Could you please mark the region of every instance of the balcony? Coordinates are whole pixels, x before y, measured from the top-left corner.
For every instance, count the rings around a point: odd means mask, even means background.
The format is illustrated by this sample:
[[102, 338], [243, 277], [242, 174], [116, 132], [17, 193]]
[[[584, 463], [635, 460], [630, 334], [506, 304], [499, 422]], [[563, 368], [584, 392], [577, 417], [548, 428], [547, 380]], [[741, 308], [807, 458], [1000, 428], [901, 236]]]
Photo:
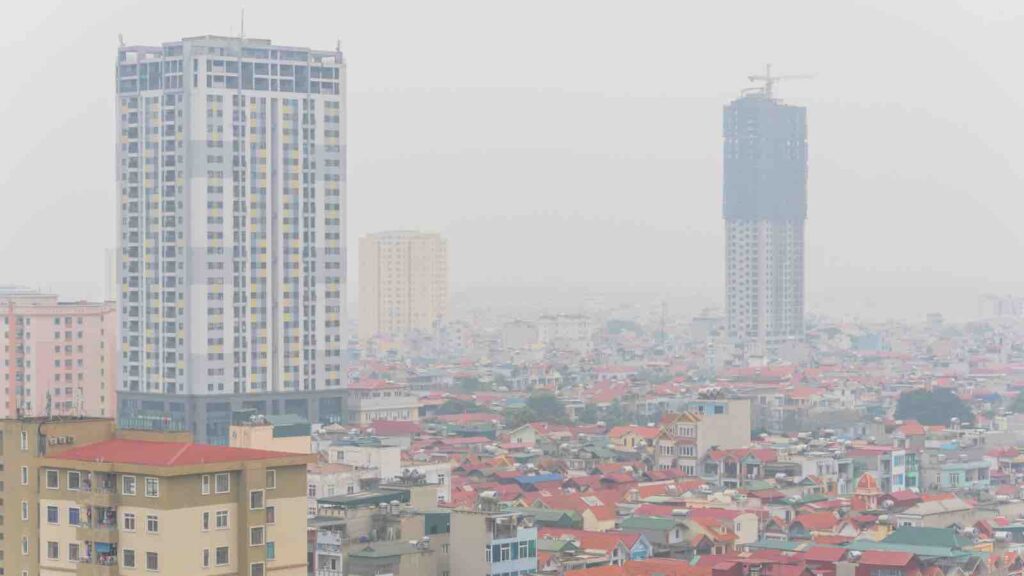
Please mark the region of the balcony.
[[119, 573], [119, 568], [116, 556], [111, 556], [109, 559], [92, 563], [86, 562], [79, 562], [77, 565], [77, 574], [85, 576], [117, 576]]
[[77, 538], [84, 541], [103, 542], [117, 542], [117, 516], [115, 508], [104, 506], [90, 506], [84, 511], [82, 521], [77, 528]]
[[116, 542], [118, 539], [117, 523], [93, 523], [95, 524], [82, 523], [76, 529], [76, 536], [78, 540], [85, 541], [101, 541]]

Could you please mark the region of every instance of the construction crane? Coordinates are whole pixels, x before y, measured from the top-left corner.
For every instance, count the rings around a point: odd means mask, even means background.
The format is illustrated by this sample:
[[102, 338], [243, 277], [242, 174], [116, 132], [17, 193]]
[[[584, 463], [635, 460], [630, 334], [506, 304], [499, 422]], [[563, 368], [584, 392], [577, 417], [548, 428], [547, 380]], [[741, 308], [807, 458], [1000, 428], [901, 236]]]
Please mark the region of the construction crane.
[[751, 75], [747, 77], [750, 82], [762, 82], [763, 86], [759, 87], [749, 88], [743, 92], [754, 90], [760, 90], [765, 97], [771, 99], [773, 96], [773, 88], [775, 83], [784, 80], [812, 79], [816, 76], [807, 74], [799, 75], [772, 76], [772, 65], [767, 63], [764, 75]]

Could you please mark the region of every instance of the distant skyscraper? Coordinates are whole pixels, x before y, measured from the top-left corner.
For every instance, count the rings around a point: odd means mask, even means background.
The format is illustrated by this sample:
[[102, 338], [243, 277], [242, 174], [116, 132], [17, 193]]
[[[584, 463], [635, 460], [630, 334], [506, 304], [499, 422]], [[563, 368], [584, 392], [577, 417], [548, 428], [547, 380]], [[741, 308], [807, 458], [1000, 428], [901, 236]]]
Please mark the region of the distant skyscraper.
[[449, 294], [447, 241], [438, 234], [409, 231], [397, 231], [372, 234], [360, 240], [359, 312], [359, 337], [364, 340], [380, 335], [401, 337], [412, 332], [432, 333], [440, 321], [447, 315]]
[[205, 36], [156, 46], [121, 46], [117, 59], [118, 127], [117, 164], [119, 198], [119, 304], [121, 349], [119, 415], [123, 425], [189, 429], [202, 441], [226, 443], [231, 411], [245, 407], [266, 414], [293, 413], [318, 421], [340, 416], [344, 380], [341, 332], [346, 274], [345, 241], [345, 64], [341, 52], [271, 45], [268, 40]]
[[760, 350], [784, 340], [803, 337], [804, 327], [804, 225], [806, 217], [807, 145], [805, 108], [786, 105], [772, 97], [770, 80], [764, 90], [749, 92], [724, 108], [724, 176], [723, 211], [726, 229], [726, 306], [728, 335], [734, 339], [754, 345]]

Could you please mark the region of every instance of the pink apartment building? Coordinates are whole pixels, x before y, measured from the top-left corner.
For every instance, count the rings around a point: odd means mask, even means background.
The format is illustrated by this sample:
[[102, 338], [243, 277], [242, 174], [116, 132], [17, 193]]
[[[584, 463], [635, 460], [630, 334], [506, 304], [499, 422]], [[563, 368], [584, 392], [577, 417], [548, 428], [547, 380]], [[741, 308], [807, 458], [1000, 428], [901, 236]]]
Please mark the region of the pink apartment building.
[[56, 296], [27, 290], [0, 287], [0, 353], [3, 383], [3, 401], [0, 405], [0, 417], [56, 415], [115, 416], [117, 367], [116, 338], [117, 314], [115, 303], [59, 302]]

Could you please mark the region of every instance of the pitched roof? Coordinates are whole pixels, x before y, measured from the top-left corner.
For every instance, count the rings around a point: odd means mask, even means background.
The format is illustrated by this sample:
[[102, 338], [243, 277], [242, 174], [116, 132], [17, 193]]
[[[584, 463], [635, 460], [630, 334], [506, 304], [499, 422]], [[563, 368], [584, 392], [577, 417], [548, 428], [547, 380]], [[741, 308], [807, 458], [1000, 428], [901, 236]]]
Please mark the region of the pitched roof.
[[791, 525], [798, 523], [809, 531], [816, 531], [829, 530], [833, 529], [838, 522], [837, 517], [830, 511], [825, 511], [821, 512], [815, 512], [797, 515]]
[[52, 459], [129, 464], [162, 467], [169, 467], [294, 457], [299, 454], [272, 451], [189, 443], [114, 439], [85, 445], [67, 450], [47, 457]]
[[581, 549], [588, 550], [598, 550], [610, 552], [620, 543], [628, 549], [632, 548], [640, 537], [639, 533], [619, 532], [602, 532], [563, 528], [549, 528], [541, 527], [538, 531], [538, 537], [553, 538], [569, 537], [577, 541]]
[[815, 546], [803, 552], [801, 557], [803, 561], [812, 562], [826, 562], [828, 563], [840, 561], [849, 550], [840, 547], [822, 546]]
[[576, 570], [566, 571], [564, 576], [625, 576], [626, 572], [624, 566], [612, 565], [606, 565]]
[[914, 554], [910, 552], [875, 550], [866, 550], [861, 553], [860, 564], [878, 566], [889, 566], [900, 567], [905, 566], [914, 559]]
[[632, 516], [622, 520], [621, 527], [625, 530], [635, 530], [639, 529], [656, 530], [669, 530], [675, 527], [678, 523], [676, 520], [669, 518], [645, 516]]
[[660, 432], [660, 428], [634, 425], [630, 425], [626, 426], [614, 426], [608, 433], [609, 438], [618, 438], [630, 433], [635, 434], [645, 439], [651, 440], [657, 437]]
[[689, 561], [677, 559], [663, 558], [650, 558], [643, 560], [631, 560], [624, 563], [625, 573], [629, 576], [710, 576], [712, 572], [712, 566], [708, 565], [702, 566], [691, 565]]
[[941, 500], [932, 500], [919, 503], [909, 508], [900, 514], [915, 515], [927, 515], [968, 510], [972, 508], [969, 504], [958, 498], [952, 498]]
[[945, 547], [958, 549], [971, 544], [959, 536], [954, 528], [908, 527], [897, 528], [882, 541], [888, 543], [921, 546], [928, 546]]

